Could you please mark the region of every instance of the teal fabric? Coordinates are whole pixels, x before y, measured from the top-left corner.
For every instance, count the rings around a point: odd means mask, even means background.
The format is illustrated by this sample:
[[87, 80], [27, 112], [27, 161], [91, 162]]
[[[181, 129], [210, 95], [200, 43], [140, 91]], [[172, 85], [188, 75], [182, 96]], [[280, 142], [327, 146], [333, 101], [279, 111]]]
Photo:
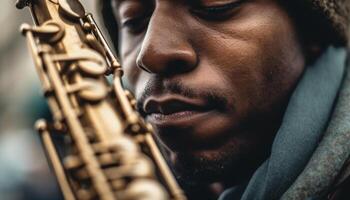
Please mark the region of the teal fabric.
[[348, 58], [347, 67], [345, 71], [344, 80], [343, 80], [329, 124], [320, 143], [317, 147], [306, 167], [293, 184], [282, 196], [281, 200], [315, 199], [326, 199], [329, 193], [338, 187], [346, 180], [346, 173], [343, 174], [343, 170], [347, 171], [350, 167], [349, 163], [350, 159], [350, 77], [349, 56]]
[[306, 70], [292, 95], [287, 108], [280, 128], [275, 137], [272, 147], [270, 156], [256, 171], [246, 186], [238, 186], [228, 189], [220, 196], [219, 200], [233, 200], [237, 199], [246, 200], [270, 200], [279, 199], [282, 195], [293, 183], [305, 167], [321, 139], [331, 114], [343, 77], [345, 69], [346, 54], [346, 50], [342, 48], [329, 47], [313, 66], [308, 66]]

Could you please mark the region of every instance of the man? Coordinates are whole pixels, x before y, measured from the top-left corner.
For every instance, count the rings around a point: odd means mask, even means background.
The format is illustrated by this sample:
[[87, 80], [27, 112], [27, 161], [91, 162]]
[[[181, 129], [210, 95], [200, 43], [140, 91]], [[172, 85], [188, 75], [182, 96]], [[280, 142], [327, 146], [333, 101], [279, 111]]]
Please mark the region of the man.
[[349, 135], [350, 131], [348, 105], [349, 91], [345, 63], [350, 10], [349, 1], [323, 0], [299, 1], [257, 0], [103, 0], [102, 13], [110, 35], [115, 44], [125, 72], [125, 83], [135, 95], [138, 102], [138, 108], [143, 117], [154, 126], [156, 134], [171, 166], [190, 199], [287, 199], [346, 198], [340, 189], [347, 181], [345, 162], [350, 153]]

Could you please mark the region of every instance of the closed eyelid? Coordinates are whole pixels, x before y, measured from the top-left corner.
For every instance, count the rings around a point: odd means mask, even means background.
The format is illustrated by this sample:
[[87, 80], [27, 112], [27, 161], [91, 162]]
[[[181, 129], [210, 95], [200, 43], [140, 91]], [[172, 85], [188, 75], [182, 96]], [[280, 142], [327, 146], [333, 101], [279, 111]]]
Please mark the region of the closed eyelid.
[[127, 18], [139, 15], [140, 13], [144, 13], [148, 8], [148, 6], [145, 0], [120, 0], [122, 1], [118, 2], [117, 9], [120, 17], [123, 18]]
[[224, 5], [235, 3], [241, 1], [239, 0], [196, 0], [196, 4], [202, 7], [215, 7], [226, 6]]
[[232, 3], [239, 0], [200, 0], [201, 3], [205, 6], [219, 6], [224, 5], [230, 3]]

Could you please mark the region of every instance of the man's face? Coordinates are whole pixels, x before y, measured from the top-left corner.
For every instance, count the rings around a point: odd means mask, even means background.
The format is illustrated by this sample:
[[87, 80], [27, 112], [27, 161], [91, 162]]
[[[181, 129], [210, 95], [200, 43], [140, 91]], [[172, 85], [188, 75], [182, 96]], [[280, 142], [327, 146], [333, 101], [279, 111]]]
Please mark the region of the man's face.
[[140, 112], [154, 127], [161, 143], [169, 150], [172, 164], [179, 176], [199, 181], [225, 181], [225, 177], [234, 180], [249, 173], [257, 167], [268, 154], [274, 135], [279, 127], [286, 104], [304, 68], [304, 57], [293, 22], [279, 3], [274, 0], [112, 0], [113, 11], [119, 26], [119, 50], [127, 81], [138, 102]]

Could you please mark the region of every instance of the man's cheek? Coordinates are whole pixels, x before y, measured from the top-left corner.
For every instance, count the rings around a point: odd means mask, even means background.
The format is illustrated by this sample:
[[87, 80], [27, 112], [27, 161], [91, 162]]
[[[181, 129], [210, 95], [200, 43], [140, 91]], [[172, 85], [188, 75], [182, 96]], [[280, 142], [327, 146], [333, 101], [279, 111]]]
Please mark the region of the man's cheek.
[[132, 51], [127, 55], [123, 55], [122, 58], [122, 66], [124, 73], [124, 77], [122, 78], [125, 78], [127, 83], [128, 83], [133, 93], [134, 91], [135, 93], [135, 87], [140, 75], [141, 71], [136, 65], [136, 61], [137, 51]]

